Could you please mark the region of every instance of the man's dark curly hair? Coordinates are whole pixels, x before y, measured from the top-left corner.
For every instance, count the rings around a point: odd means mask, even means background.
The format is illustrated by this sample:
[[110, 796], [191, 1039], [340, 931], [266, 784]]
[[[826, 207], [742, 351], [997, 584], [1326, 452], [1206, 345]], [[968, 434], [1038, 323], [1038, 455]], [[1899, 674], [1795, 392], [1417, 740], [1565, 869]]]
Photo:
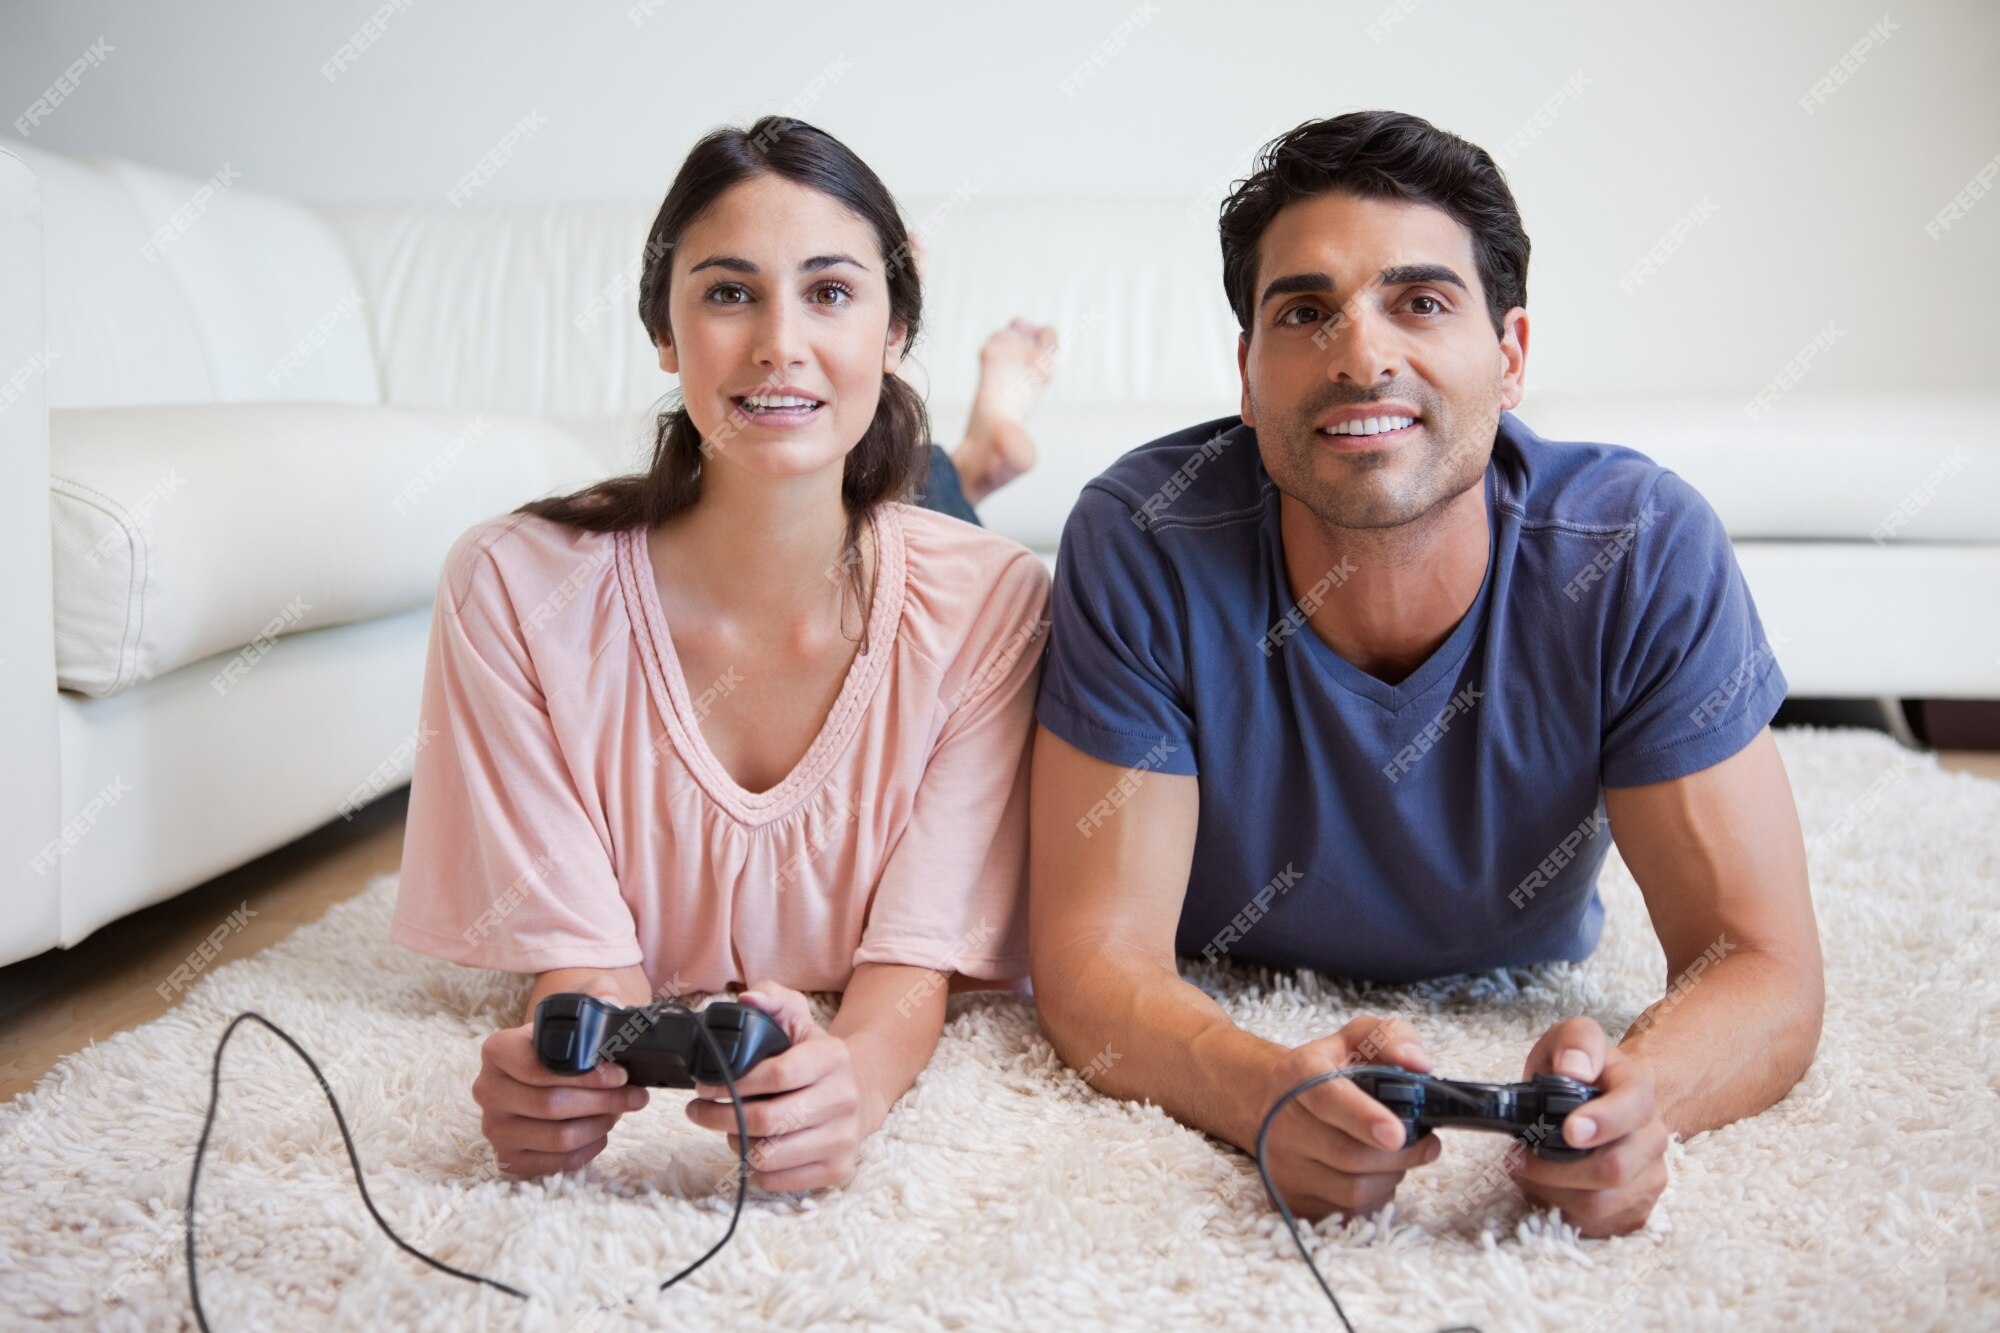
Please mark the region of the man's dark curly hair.
[[1437, 207], [1469, 229], [1479, 278], [1497, 337], [1503, 332], [1506, 311], [1525, 304], [1530, 244], [1513, 197], [1497, 165], [1484, 149], [1411, 114], [1385, 110], [1365, 110], [1301, 124], [1263, 147], [1250, 176], [1239, 183], [1221, 206], [1220, 233], [1225, 291], [1246, 337], [1253, 328], [1259, 240], [1271, 221], [1288, 203], [1328, 193], [1414, 202]]

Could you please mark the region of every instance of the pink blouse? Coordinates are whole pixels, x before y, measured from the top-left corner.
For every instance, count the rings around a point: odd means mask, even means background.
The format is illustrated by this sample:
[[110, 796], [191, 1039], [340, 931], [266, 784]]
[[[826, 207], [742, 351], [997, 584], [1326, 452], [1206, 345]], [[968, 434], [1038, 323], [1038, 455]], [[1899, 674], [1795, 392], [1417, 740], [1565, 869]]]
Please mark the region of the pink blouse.
[[883, 504], [871, 520], [878, 560], [866, 638], [815, 741], [779, 785], [758, 794], [737, 786], [704, 742], [698, 720], [741, 676], [733, 665], [718, 681], [684, 680], [663, 615], [643, 527], [595, 534], [529, 515], [506, 514], [472, 526], [449, 550], [434, 607], [392, 940], [462, 964], [518, 972], [642, 965], [657, 994], [717, 991], [766, 979], [803, 991], [840, 991], [863, 962], [910, 964], [953, 974], [952, 990], [970, 988], [969, 978], [1025, 986], [1028, 749], [1047, 624], [1048, 572], [1031, 551], [980, 527], [910, 505]]

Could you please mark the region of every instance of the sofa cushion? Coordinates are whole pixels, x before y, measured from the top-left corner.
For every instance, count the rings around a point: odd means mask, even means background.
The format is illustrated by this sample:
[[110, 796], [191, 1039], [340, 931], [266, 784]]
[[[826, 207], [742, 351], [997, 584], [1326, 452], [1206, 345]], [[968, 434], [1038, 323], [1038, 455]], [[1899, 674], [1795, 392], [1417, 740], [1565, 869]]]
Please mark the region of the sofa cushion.
[[1876, 394], [1848, 393], [1787, 397], [1757, 412], [1747, 395], [1530, 395], [1515, 414], [1544, 438], [1616, 443], [1637, 449], [1680, 474], [1709, 500], [1732, 538], [1893, 542], [2000, 542], [2000, 394], [1907, 392]]
[[136, 203], [117, 180], [91, 164], [12, 141], [5, 151], [21, 158], [32, 171], [40, 194], [46, 270], [44, 308], [49, 406], [211, 402], [217, 397], [197, 321], [174, 274], [164, 265], [148, 261], [142, 250], [149, 234]]
[[[433, 596], [444, 553], [466, 527], [531, 499], [588, 484], [607, 472], [595, 455], [553, 424], [505, 415], [326, 404], [234, 404], [164, 407], [73, 409], [50, 412], [54, 611], [58, 685], [87, 695], [106, 696], [226, 649], [248, 645], [235, 672], [250, 668], [276, 635], [382, 616], [421, 606]], [[216, 688], [226, 693], [234, 678], [217, 675]]]
[[119, 160], [106, 160], [102, 170], [126, 189], [146, 229], [141, 252], [174, 276], [199, 327], [217, 402], [292, 401], [379, 403], [382, 397], [358, 273], [336, 234], [311, 208], [236, 183], [237, 169], [226, 161], [207, 179], [163, 172]]

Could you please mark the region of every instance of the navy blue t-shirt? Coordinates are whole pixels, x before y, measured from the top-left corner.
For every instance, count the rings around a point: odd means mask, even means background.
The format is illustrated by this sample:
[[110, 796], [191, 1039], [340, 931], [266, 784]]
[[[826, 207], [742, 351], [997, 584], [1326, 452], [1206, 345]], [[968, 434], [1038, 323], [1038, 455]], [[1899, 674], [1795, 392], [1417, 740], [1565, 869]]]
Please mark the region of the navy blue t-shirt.
[[1623, 446], [1546, 441], [1503, 412], [1483, 487], [1491, 536], [1488, 571], [1468, 612], [1432, 656], [1393, 686], [1338, 657], [1305, 621], [1321, 600], [1338, 596], [1351, 565], [1315, 572], [1296, 601], [1286, 579], [1276, 486], [1262, 466], [1254, 431], [1229, 417], [1133, 449], [1084, 489], [1063, 533], [1052, 595], [1050, 644], [1036, 717], [1072, 746], [1131, 771], [1075, 822], [1090, 837], [1152, 771], [1199, 776], [1199, 827], [1176, 942], [1177, 952], [1391, 983], [1590, 955], [1603, 928], [1595, 877], [1610, 845], [1601, 789], [1667, 781], [1734, 755], [1770, 721], [1787, 689], [1721, 523], [1707, 502], [1676, 474]]

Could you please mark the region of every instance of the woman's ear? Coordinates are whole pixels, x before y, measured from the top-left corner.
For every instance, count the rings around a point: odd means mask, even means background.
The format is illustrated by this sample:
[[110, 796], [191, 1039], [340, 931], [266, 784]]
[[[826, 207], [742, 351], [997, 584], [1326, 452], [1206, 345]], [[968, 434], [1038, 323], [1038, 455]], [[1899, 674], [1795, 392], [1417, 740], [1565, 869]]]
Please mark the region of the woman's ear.
[[907, 325], [899, 320], [892, 320], [889, 329], [889, 335], [885, 345], [883, 369], [885, 375], [894, 374], [898, 369], [906, 351]]
[[659, 365], [663, 371], [670, 374], [678, 374], [678, 357], [669, 339], [657, 343]]

